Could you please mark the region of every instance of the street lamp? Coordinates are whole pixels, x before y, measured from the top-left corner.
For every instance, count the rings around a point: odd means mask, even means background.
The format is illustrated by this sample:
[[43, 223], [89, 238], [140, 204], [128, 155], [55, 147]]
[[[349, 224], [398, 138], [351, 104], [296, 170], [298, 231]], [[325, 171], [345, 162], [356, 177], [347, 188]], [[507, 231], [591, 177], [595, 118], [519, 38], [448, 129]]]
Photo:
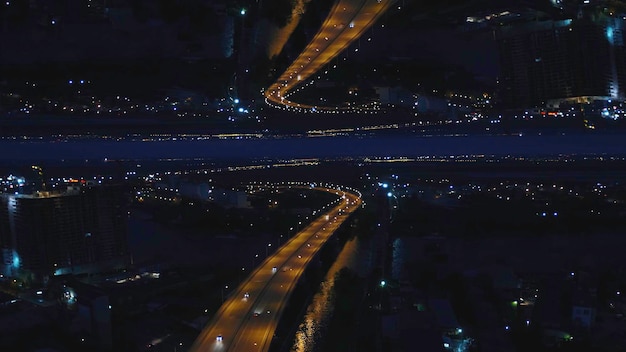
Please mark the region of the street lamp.
[[271, 246], [271, 244], [270, 242], [266, 248], [266, 258], [268, 255], [268, 251]]

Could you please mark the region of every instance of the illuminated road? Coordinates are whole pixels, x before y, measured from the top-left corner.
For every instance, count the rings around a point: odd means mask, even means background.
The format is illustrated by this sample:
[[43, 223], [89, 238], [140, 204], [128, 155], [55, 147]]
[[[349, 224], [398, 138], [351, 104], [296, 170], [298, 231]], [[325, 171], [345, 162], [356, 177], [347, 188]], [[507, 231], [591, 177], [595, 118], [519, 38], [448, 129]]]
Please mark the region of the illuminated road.
[[277, 81], [265, 91], [266, 102], [273, 105], [283, 105], [305, 109], [337, 109], [333, 108], [300, 104], [288, 100], [288, 94], [301, 83], [314, 74], [339, 54], [364, 33], [368, 28], [372, 26], [375, 22], [393, 2], [393, 0], [337, 0], [325, 21], [317, 34], [298, 57], [280, 77]]
[[[317, 188], [317, 190], [335, 193], [341, 197], [337, 205], [332, 209], [313, 221], [263, 262], [231, 295], [220, 308], [195, 341], [190, 351], [268, 351], [279, 320], [287, 302], [306, 266], [336, 229], [362, 204], [358, 195], [333, 189]], [[219, 336], [223, 337], [221, 341], [217, 340]]]

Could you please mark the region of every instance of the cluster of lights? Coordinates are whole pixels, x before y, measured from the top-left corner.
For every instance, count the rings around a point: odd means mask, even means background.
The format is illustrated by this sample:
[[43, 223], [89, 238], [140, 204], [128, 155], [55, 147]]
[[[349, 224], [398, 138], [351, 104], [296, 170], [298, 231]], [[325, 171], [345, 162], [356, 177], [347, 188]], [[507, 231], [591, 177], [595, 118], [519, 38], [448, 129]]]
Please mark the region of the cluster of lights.
[[[547, 199], [546, 195], [551, 194], [561, 197], [569, 197], [573, 199], [578, 199], [591, 196], [608, 204], [624, 204], [626, 200], [608, 196], [620, 189], [618, 183], [609, 186], [609, 192], [606, 185], [597, 183], [590, 186], [580, 185], [576, 186], [538, 183], [534, 184], [529, 182], [500, 182], [494, 185], [480, 185], [473, 182], [454, 186], [449, 179], [441, 179], [419, 179], [413, 184], [407, 182], [394, 187], [395, 192], [403, 192], [402, 196], [416, 192], [424, 195], [424, 187], [427, 186], [433, 193], [436, 199], [446, 197], [458, 199], [476, 194], [485, 194], [499, 200], [509, 202], [517, 199], [524, 198], [534, 202], [537, 207], [545, 210], [536, 211], [535, 215], [539, 217], [557, 217], [561, 214]], [[375, 177], [371, 185], [373, 188], [380, 187], [384, 189], [391, 187], [388, 182], [378, 181]], [[601, 211], [594, 209], [589, 209], [589, 213], [595, 215], [601, 215]], [[368, 176], [368, 180], [373, 179]]]
[[622, 107], [622, 103], [618, 105], [614, 105], [607, 107], [602, 108], [600, 114], [602, 118], [613, 120], [625, 119], [626, 117], [626, 110]]
[[466, 17], [466, 23], [476, 23], [478, 24], [491, 21], [499, 21], [499, 23], [505, 18], [515, 18], [521, 15], [513, 13], [505, 10], [498, 13], [492, 13], [482, 16], [470, 16]]
[[[41, 112], [58, 112], [66, 114], [84, 114], [122, 116], [127, 116], [134, 113], [167, 114], [179, 117], [213, 117], [217, 114], [227, 114], [229, 121], [233, 122], [243, 117], [261, 122], [263, 117], [257, 115], [254, 109], [239, 104], [239, 99], [227, 98], [216, 99], [210, 101], [205, 98], [194, 99], [193, 97], [183, 97], [179, 99], [168, 96], [163, 97], [150, 102], [141, 102], [130, 97], [118, 95], [109, 98], [86, 95], [85, 90], [93, 88], [92, 80], [83, 79], [68, 79], [61, 87], [77, 95], [74, 101], [68, 100], [61, 102], [52, 98], [28, 97], [26, 93], [8, 92], [2, 95], [6, 100], [6, 107], [8, 107], [8, 114], [29, 114]], [[41, 84], [31, 81], [25, 81], [25, 88], [36, 88]]]
[[475, 95], [464, 93], [450, 92], [445, 95], [449, 100], [449, 106], [453, 106], [468, 109], [482, 109], [491, 107], [492, 99], [490, 95], [486, 92], [481, 94]]
[[[446, 125], [468, 123], [473, 123], [490, 118], [488, 116], [483, 114], [482, 111], [491, 107], [491, 98], [488, 93], [484, 93], [477, 96], [452, 92], [448, 92], [445, 96], [447, 103], [448, 110], [452, 109], [462, 115], [462, 117], [455, 119], [449, 118], [433, 120], [422, 120], [417, 123], [421, 126], [429, 126]], [[415, 100], [412, 107], [414, 111], [414, 116], [418, 116], [420, 115], [419, 111], [420, 105], [417, 94], [412, 96]], [[498, 119], [492, 119], [490, 123], [498, 123]], [[433, 90], [433, 93], [437, 93], [437, 90]]]
[[7, 177], [0, 177], [0, 186], [3, 192], [13, 192], [18, 193], [18, 190], [25, 185], [26, 181], [24, 177], [20, 177], [12, 175], [8, 175]]
[[364, 164], [373, 163], [394, 163], [401, 162], [405, 163], [414, 162], [460, 163], [476, 162], [493, 163], [499, 163], [505, 161], [523, 161], [535, 163], [553, 163], [573, 162], [582, 160], [595, 161], [626, 161], [626, 157], [620, 157], [614, 156], [610, 157], [598, 156], [589, 156], [563, 155], [552, 157], [540, 157], [532, 158], [513, 155], [506, 155], [502, 156], [479, 154], [464, 154], [462, 155], [425, 155], [412, 157], [406, 156], [392, 156], [359, 158], [354, 160]]

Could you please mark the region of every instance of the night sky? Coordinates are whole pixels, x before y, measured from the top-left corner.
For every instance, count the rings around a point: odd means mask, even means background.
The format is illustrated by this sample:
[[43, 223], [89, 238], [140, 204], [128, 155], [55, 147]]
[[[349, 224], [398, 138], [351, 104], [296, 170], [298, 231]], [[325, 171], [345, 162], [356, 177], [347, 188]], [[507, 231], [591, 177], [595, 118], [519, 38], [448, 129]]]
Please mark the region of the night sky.
[[361, 60], [367, 61], [369, 56], [381, 61], [391, 58], [409, 58], [432, 63], [446, 63], [455, 66], [459, 66], [491, 83], [495, 83], [499, 70], [499, 66], [496, 45], [493, 35], [490, 31], [473, 33], [468, 33], [452, 28], [424, 28], [401, 30], [386, 30], [377, 28], [374, 33], [372, 45], [366, 45], [364, 40], [361, 46], [363, 53]]

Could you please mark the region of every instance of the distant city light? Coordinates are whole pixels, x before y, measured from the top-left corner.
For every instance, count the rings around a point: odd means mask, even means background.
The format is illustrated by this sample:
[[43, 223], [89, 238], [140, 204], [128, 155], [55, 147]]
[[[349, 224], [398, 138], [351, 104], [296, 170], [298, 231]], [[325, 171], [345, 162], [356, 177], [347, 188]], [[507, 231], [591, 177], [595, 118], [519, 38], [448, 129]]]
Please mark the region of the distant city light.
[[15, 250], [13, 252], [13, 256], [12, 267], [16, 269], [20, 267], [20, 260], [19, 256]]

